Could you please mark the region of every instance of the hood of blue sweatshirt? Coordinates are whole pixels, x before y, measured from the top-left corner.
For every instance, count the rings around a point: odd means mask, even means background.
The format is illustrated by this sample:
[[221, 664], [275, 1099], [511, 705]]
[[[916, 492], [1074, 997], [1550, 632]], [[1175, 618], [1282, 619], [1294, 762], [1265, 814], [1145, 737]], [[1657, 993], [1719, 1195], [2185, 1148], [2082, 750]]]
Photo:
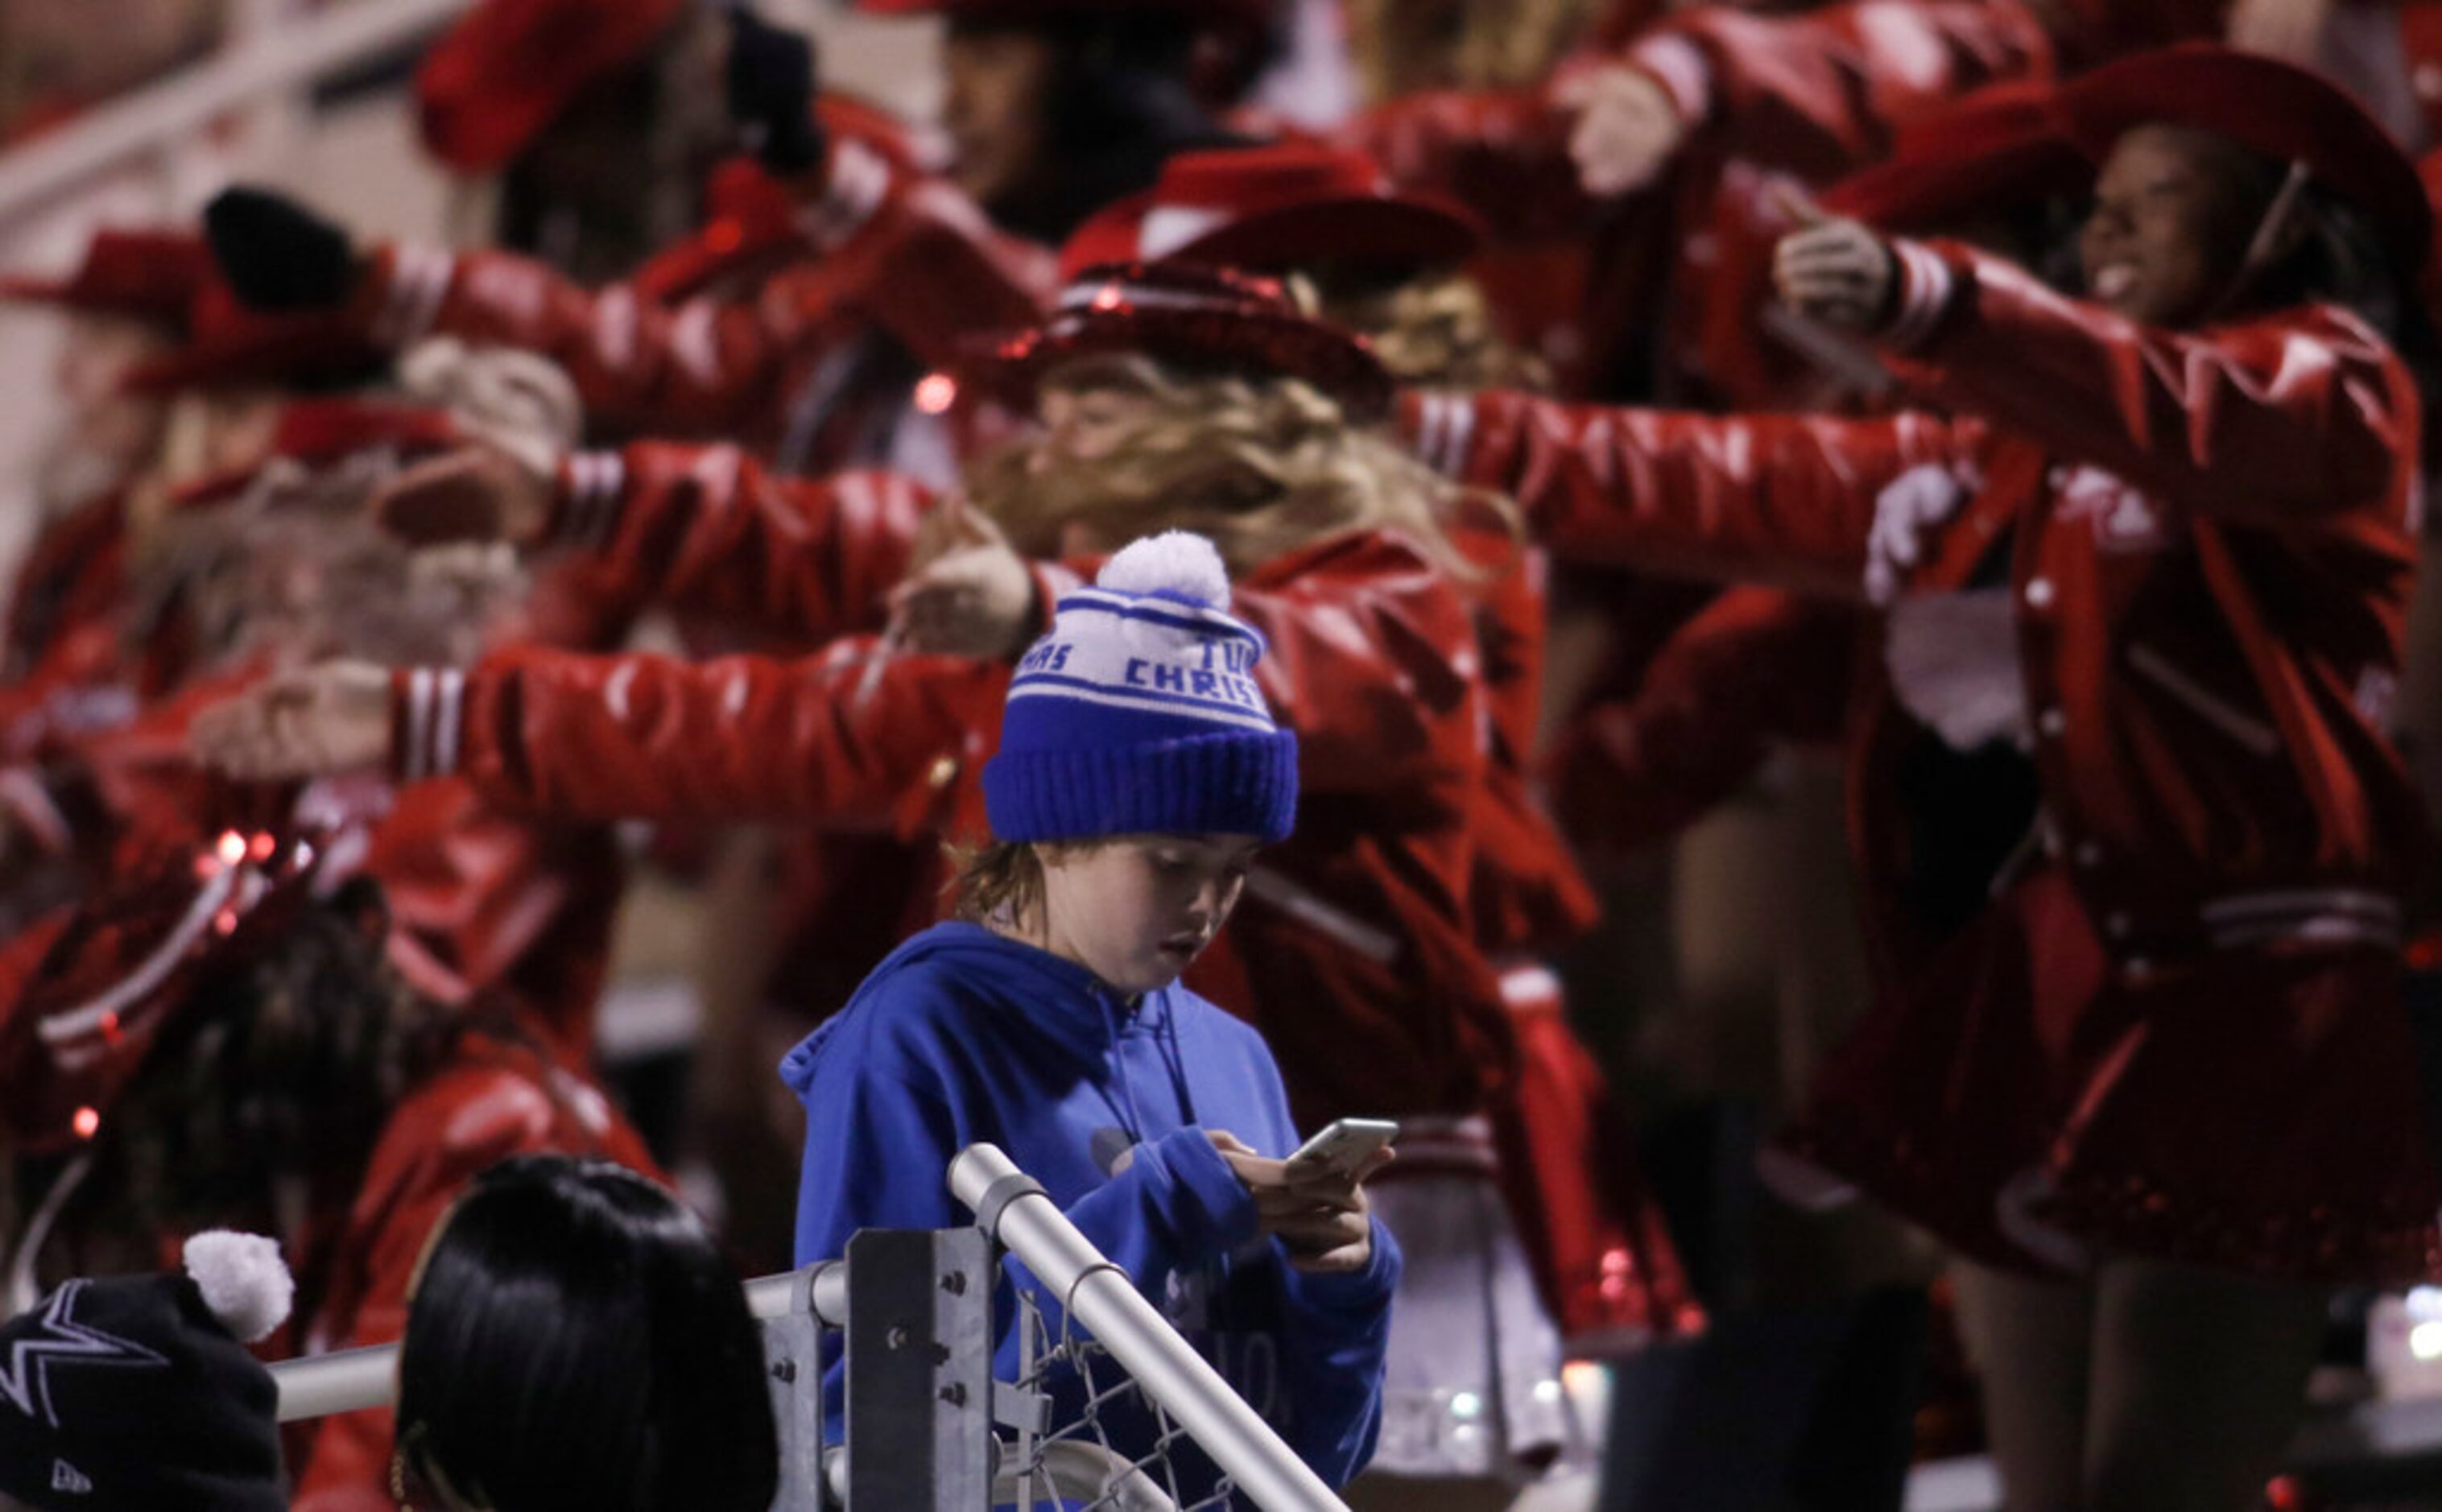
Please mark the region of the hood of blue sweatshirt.
[[[857, 1011], [886, 1012], [909, 993], [948, 989], [959, 1008], [1020, 1015], [1024, 1034], [1067, 1050], [1081, 1070], [1109, 1066], [1122, 1041], [1157, 1045], [1174, 1040], [1180, 998], [1210, 1008], [1177, 983], [1127, 1002], [1087, 967], [971, 922], [954, 920], [908, 938], [874, 970], [843, 1012], [820, 1027], [785, 1056], [779, 1068], [783, 1081], [803, 1099], [813, 1078], [816, 1062], [844, 1029], [853, 1032]], [[924, 1027], [957, 1031], [958, 1024], [926, 1013]], [[990, 1025], [968, 1024], [967, 1028], [988, 1033]]]

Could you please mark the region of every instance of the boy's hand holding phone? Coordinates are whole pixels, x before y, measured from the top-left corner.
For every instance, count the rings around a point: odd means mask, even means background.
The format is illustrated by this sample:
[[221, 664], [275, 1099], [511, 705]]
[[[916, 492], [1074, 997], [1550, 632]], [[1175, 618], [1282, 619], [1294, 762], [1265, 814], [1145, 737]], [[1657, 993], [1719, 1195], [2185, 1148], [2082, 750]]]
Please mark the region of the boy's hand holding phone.
[[1364, 1269], [1373, 1261], [1371, 1212], [1363, 1183], [1393, 1160], [1393, 1152], [1378, 1146], [1353, 1166], [1339, 1166], [1312, 1159], [1265, 1157], [1225, 1131], [1210, 1131], [1210, 1139], [1255, 1199], [1260, 1232], [1280, 1239], [1295, 1268], [1307, 1273], [1349, 1273]]

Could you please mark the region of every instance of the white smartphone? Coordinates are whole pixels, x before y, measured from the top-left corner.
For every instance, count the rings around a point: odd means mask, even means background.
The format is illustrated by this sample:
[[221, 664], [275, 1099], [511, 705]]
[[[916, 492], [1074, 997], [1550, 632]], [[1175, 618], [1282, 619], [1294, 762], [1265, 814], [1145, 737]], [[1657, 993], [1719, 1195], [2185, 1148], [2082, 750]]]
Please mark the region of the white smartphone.
[[1344, 1117], [1333, 1122], [1307, 1140], [1288, 1158], [1288, 1164], [1310, 1167], [1318, 1166], [1338, 1175], [1353, 1173], [1376, 1151], [1394, 1142], [1400, 1129], [1395, 1121]]

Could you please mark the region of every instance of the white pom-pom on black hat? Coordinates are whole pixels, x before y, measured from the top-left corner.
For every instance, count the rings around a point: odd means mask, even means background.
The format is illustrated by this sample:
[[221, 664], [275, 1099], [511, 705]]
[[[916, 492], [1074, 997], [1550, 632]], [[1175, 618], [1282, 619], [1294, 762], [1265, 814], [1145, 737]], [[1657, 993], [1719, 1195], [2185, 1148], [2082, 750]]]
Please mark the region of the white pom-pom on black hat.
[[250, 1344], [262, 1340], [288, 1318], [296, 1292], [293, 1277], [281, 1257], [279, 1244], [271, 1238], [222, 1230], [198, 1232], [185, 1241], [183, 1263], [212, 1313], [236, 1339]]
[[1216, 548], [1208, 538], [1191, 532], [1172, 530], [1133, 541], [1111, 557], [1097, 577], [1098, 588], [1134, 594], [1166, 593], [1215, 609], [1230, 603], [1230, 590], [1227, 570]]

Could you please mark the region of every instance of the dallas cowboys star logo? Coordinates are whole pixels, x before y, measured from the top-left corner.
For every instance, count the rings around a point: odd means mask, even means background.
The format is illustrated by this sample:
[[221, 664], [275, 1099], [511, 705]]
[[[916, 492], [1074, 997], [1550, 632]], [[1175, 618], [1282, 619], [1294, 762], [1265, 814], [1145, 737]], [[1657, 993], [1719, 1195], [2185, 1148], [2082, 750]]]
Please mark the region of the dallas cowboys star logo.
[[60, 1425], [50, 1398], [50, 1369], [55, 1365], [96, 1365], [166, 1368], [169, 1362], [155, 1351], [76, 1321], [74, 1315], [76, 1302], [86, 1283], [79, 1279], [63, 1284], [44, 1306], [34, 1334], [10, 1345], [8, 1360], [0, 1363], [0, 1397], [29, 1417], [38, 1417], [55, 1430]]

